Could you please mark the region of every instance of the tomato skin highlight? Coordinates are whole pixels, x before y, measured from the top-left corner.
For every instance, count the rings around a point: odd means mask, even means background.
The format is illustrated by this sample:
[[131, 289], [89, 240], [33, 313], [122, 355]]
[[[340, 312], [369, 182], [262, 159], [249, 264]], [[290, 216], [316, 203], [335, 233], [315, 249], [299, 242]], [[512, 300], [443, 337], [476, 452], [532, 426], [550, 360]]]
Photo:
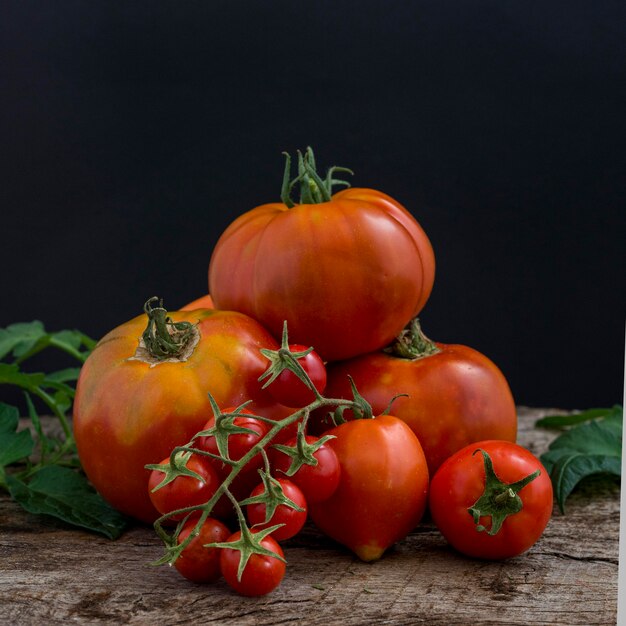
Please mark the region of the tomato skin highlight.
[[[261, 503], [251, 504], [246, 505], [246, 511], [249, 522], [254, 526], [254, 530], [262, 530], [278, 524], [285, 524], [270, 534], [277, 541], [286, 540], [296, 535], [303, 527], [307, 518], [307, 502], [301, 490], [289, 479], [278, 479], [286, 497], [293, 501], [296, 505], [305, 510], [298, 511], [283, 504], [278, 506], [269, 521], [265, 523], [266, 511], [266, 505]], [[252, 497], [260, 495], [264, 492], [264, 485], [261, 483], [254, 488], [250, 495]]]
[[236, 406], [251, 398], [251, 410], [279, 420], [291, 411], [277, 404], [266, 391], [260, 389], [258, 378], [267, 368], [267, 360], [258, 352], [262, 348], [277, 349], [278, 345], [272, 336], [254, 320], [238, 312], [203, 310], [170, 313], [172, 320], [196, 323], [201, 338], [187, 361], [163, 362], [153, 367], [141, 360], [133, 360], [141, 336], [147, 325], [147, 315], [141, 315], [118, 327], [101, 339], [83, 366], [78, 380], [74, 409], [74, 432], [82, 467], [97, 490], [111, 505], [122, 512], [149, 523], [159, 515], [150, 501], [147, 488], [150, 471], [143, 466], [161, 462], [175, 446], [187, 443], [212, 415], [207, 391], [214, 396], [219, 406]]
[[[495, 364], [480, 352], [463, 345], [436, 343], [441, 352], [413, 360], [401, 358], [382, 352], [377, 352], [328, 366], [327, 397], [352, 398], [348, 375], [352, 377], [361, 395], [370, 403], [375, 414], [382, 413], [396, 394], [408, 394], [408, 397], [398, 397], [392, 404], [391, 413], [406, 422], [417, 436], [425, 453], [431, 475], [453, 453], [474, 441], [489, 439], [497, 439], [515, 442], [517, 433], [517, 414], [514, 400], [505, 377]], [[309, 421], [310, 431], [317, 435], [328, 429], [321, 421], [321, 415]], [[351, 418], [347, 411], [343, 417]]]
[[[303, 493], [307, 502], [311, 504], [321, 502], [333, 495], [339, 485], [341, 474], [341, 467], [338, 458], [333, 448], [326, 442], [312, 455], [319, 461], [316, 466], [303, 464], [293, 476], [287, 478], [297, 485]], [[285, 476], [291, 464], [291, 458], [287, 455], [272, 447], [270, 451], [270, 459], [275, 477]], [[308, 435], [304, 439], [310, 444], [317, 442], [318, 438]], [[284, 444], [290, 447], [295, 447], [298, 439], [294, 438]]]
[[[279, 375], [268, 387], [269, 392], [278, 403], [291, 407], [298, 408], [304, 407], [315, 400], [315, 396], [312, 390], [290, 370], [284, 369]], [[312, 351], [304, 357], [299, 358], [298, 361], [308, 375], [317, 391], [322, 394], [326, 388], [327, 375], [324, 363], [316, 352]], [[296, 344], [289, 344], [289, 350], [294, 353], [306, 351], [308, 346]]]
[[[217, 472], [208, 460], [198, 455], [192, 455], [186, 463], [186, 468], [202, 477], [203, 481], [187, 475], [178, 476], [173, 480], [155, 491], [152, 490], [159, 485], [165, 477], [165, 473], [158, 470], [152, 470], [148, 481], [148, 491], [151, 502], [160, 514], [164, 515], [176, 510], [205, 503], [213, 496], [221, 484], [221, 480]], [[172, 521], [179, 521], [184, 518], [186, 514], [169, 516]], [[161, 465], [169, 464], [169, 456], [161, 461]]]
[[345, 423], [329, 431], [336, 438], [328, 441], [341, 463], [341, 477], [339, 486], [333, 495], [325, 501], [309, 505], [310, 517], [319, 528], [330, 537], [349, 548], [365, 561], [377, 560], [389, 546], [403, 538], [418, 524], [425, 510], [428, 491], [428, 468], [420, 443], [409, 427], [400, 419], [385, 414], [373, 419], [360, 419]]
[[338, 360], [373, 351], [387, 345], [423, 307], [432, 289], [435, 267], [432, 247], [424, 231], [406, 209], [387, 195], [374, 190], [353, 188], [334, 194], [329, 202], [318, 204], [301, 204], [289, 209], [282, 203], [264, 204], [242, 215], [229, 226], [220, 238], [213, 252], [209, 267], [209, 287], [216, 308], [241, 311], [257, 319], [276, 336], [280, 336], [286, 318], [292, 342], [314, 347], [324, 361]]
[[[219, 520], [209, 517], [205, 521], [201, 527], [198, 536], [193, 538], [174, 563], [174, 566], [181, 575], [192, 582], [203, 583], [208, 583], [217, 581], [221, 577], [220, 562], [221, 549], [217, 548], [205, 548], [204, 544], [225, 542], [231, 535], [230, 530]], [[197, 520], [191, 519], [184, 526], [177, 539], [179, 545], [194, 531]]]
[[[433, 478], [430, 486], [429, 505], [433, 520], [448, 542], [457, 550], [469, 556], [484, 559], [504, 559], [516, 556], [528, 550], [541, 536], [551, 516], [553, 507], [553, 491], [549, 475], [539, 460], [527, 450], [510, 442], [492, 440], [473, 443], [460, 450], [443, 463]], [[484, 532], [478, 532], [473, 519], [468, 510], [482, 495], [485, 483], [485, 471], [481, 453], [474, 454], [477, 449], [483, 449], [491, 457], [496, 475], [504, 482], [511, 483], [518, 481], [537, 470], [541, 471], [539, 476], [519, 491], [523, 506], [522, 510], [506, 518], [497, 534], [491, 536]], [[481, 518], [480, 523], [490, 528], [490, 517]]]
[[[242, 595], [251, 597], [265, 595], [277, 588], [284, 576], [287, 565], [279, 559], [264, 555], [253, 554], [250, 558], [244, 569], [241, 581], [237, 581], [237, 572], [240, 560], [240, 551], [227, 548], [222, 548], [220, 559], [221, 572], [229, 586]], [[260, 541], [262, 546], [284, 558], [283, 550], [273, 537], [269, 536]], [[226, 541], [230, 542], [237, 541], [242, 534], [238, 531]]]

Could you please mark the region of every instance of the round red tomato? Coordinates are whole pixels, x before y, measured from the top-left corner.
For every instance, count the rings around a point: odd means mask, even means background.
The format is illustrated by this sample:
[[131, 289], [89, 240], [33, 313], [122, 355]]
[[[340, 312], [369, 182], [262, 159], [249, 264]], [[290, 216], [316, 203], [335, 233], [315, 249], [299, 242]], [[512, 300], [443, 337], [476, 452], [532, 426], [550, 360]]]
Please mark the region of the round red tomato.
[[[237, 575], [241, 553], [238, 549], [222, 548], [220, 559], [221, 572], [228, 584], [237, 592], [246, 596], [262, 596], [274, 590], [281, 582], [285, 574], [286, 566], [280, 559], [265, 555], [255, 554], [251, 555], [243, 571], [242, 578], [238, 580]], [[263, 547], [283, 558], [284, 554], [279, 544], [271, 536], [267, 536], [260, 542]], [[231, 542], [239, 540], [242, 532], [237, 532], [226, 541]]]
[[331, 497], [316, 504], [309, 503], [309, 514], [316, 525], [331, 538], [348, 547], [364, 561], [378, 560], [389, 546], [403, 538], [418, 524], [424, 512], [428, 491], [428, 470], [425, 457], [417, 437], [402, 420], [388, 415], [370, 419], [361, 419], [347, 422], [328, 432], [336, 437], [328, 442], [341, 463], [341, 477], [339, 486]]
[[[245, 428], [252, 432], [234, 433], [229, 435], [227, 441], [229, 458], [234, 461], [238, 461], [244, 456], [267, 434], [268, 430], [267, 424], [253, 417], [248, 417], [252, 412], [245, 408], [238, 411], [243, 414], [234, 418], [233, 423], [234, 427]], [[198, 448], [216, 455], [220, 455], [215, 435], [198, 437], [195, 443]], [[245, 465], [241, 472], [255, 472], [263, 463], [262, 455], [258, 453]], [[223, 462], [214, 460], [222, 476], [229, 474], [232, 466]], [[215, 426], [215, 418], [211, 417], [200, 430], [208, 430]], [[235, 412], [235, 407], [230, 407], [222, 410], [223, 414]]]
[[[308, 503], [316, 503], [328, 499], [336, 490], [340, 482], [341, 468], [338, 457], [332, 447], [328, 443], [324, 443], [311, 454], [317, 462], [317, 466], [305, 463], [288, 479], [299, 487]], [[285, 475], [291, 466], [293, 457], [273, 447], [269, 452], [273, 470], [278, 476]], [[317, 437], [305, 436], [306, 444], [312, 445], [320, 441]], [[286, 447], [297, 449], [297, 437], [285, 443]]]
[[[284, 193], [283, 202], [262, 205], [242, 215], [229, 226], [220, 238], [213, 252], [209, 267], [210, 292], [217, 308], [241, 311], [258, 320], [279, 337], [286, 319], [288, 323], [290, 337], [296, 343], [313, 346], [323, 359], [328, 361], [344, 359], [376, 350], [388, 344], [423, 307], [432, 289], [435, 264], [432, 247], [422, 228], [405, 208], [386, 194], [371, 189], [353, 188], [331, 195], [331, 185], [318, 179], [317, 184], [310, 171], [299, 179], [303, 186], [303, 202], [290, 208]], [[306, 160], [311, 167], [313, 160], [308, 151]]]
[[[551, 516], [553, 504], [553, 491], [549, 476], [539, 460], [527, 450], [510, 442], [492, 440], [474, 443], [457, 452], [441, 465], [431, 482], [429, 504], [433, 520], [448, 542], [459, 551], [469, 556], [490, 559], [503, 559], [518, 555], [529, 549], [541, 536]], [[483, 453], [489, 456], [487, 461]]]
[[[313, 392], [295, 373], [288, 369], [284, 369], [268, 387], [269, 392], [278, 403], [291, 407], [300, 408], [316, 400]], [[311, 351], [305, 356], [297, 359], [318, 392], [322, 394], [326, 386], [327, 376], [325, 365], [319, 356], [315, 351]], [[307, 351], [307, 346], [296, 344], [290, 344], [289, 349], [293, 354]]]
[[[182, 551], [174, 564], [179, 573], [190, 581], [201, 583], [215, 582], [220, 576], [220, 548], [206, 548], [205, 544], [225, 542], [231, 534], [228, 528], [221, 522], [209, 516], [200, 528], [199, 532]], [[180, 545], [195, 529], [197, 520], [191, 519], [184, 525], [178, 536], [177, 541]]]
[[[207, 392], [213, 395], [219, 406], [237, 405], [248, 399], [254, 400], [251, 409], [273, 418], [285, 417], [291, 411], [275, 403], [266, 390], [261, 390], [257, 379], [266, 369], [267, 361], [260, 353], [261, 348], [277, 349], [278, 345], [268, 332], [254, 320], [240, 313], [209, 310], [169, 313], [175, 323], [186, 322], [195, 329], [179, 355], [160, 360], [145, 347], [142, 335], [147, 328], [148, 316], [142, 315], [113, 330], [100, 341], [83, 366], [78, 382], [74, 407], [74, 431], [81, 463], [88, 477], [102, 496], [120, 511], [147, 522], [153, 521], [158, 515], [150, 500], [147, 489], [150, 472], [143, 466], [161, 462], [175, 446], [185, 444], [198, 431], [212, 414]], [[151, 314], [160, 318], [159, 324], [165, 321], [162, 309]], [[185, 334], [169, 324], [171, 332]], [[156, 351], [164, 350], [160, 342]]]
[[[307, 502], [301, 490], [290, 480], [282, 479], [277, 479], [282, 489], [283, 495], [294, 503], [301, 511], [284, 504], [279, 504], [270, 519], [266, 521], [267, 508], [265, 503], [254, 503], [246, 505], [246, 511], [250, 524], [254, 526], [256, 530], [262, 530], [278, 524], [283, 525], [271, 533], [272, 537], [278, 541], [286, 540], [296, 535], [305, 524], [307, 516]], [[265, 491], [265, 486], [262, 482], [254, 488], [249, 497], [261, 496]]]
[[[370, 403], [375, 414], [384, 412], [394, 395], [405, 394], [409, 397], [399, 397], [392, 403], [391, 412], [407, 423], [419, 439], [427, 459], [431, 476], [450, 455], [471, 442], [486, 439], [499, 439], [515, 442], [517, 430], [517, 417], [515, 403], [506, 379], [496, 365], [484, 355], [467, 346], [430, 342], [422, 336], [430, 345], [430, 349], [421, 343], [421, 356], [398, 356], [397, 344], [392, 353], [378, 352], [366, 355], [344, 362], [329, 365], [326, 395], [332, 398], [352, 398], [348, 374], [352, 377], [360, 394]], [[322, 416], [309, 422], [311, 432], [320, 434], [329, 427], [319, 421], [326, 418]], [[347, 411], [343, 417], [350, 417]]]
[[[219, 487], [221, 482], [217, 472], [207, 459], [198, 455], [192, 455], [187, 461], [185, 465], [187, 469], [199, 475], [202, 479], [186, 475], [180, 475], [156, 490], [158, 486], [166, 477], [165, 471], [153, 469], [150, 474], [148, 486], [150, 500], [156, 509], [162, 516], [176, 510], [203, 504], [209, 501]], [[183, 519], [186, 513], [170, 516], [171, 520], [177, 521]], [[160, 465], [169, 466], [170, 457], [161, 461]]]

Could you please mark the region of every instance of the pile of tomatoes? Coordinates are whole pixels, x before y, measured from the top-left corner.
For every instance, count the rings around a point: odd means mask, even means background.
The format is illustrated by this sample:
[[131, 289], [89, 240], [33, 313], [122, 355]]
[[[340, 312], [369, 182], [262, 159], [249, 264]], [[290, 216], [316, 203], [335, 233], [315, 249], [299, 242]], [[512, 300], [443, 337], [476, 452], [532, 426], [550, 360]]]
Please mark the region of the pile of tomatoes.
[[[209, 295], [171, 314], [151, 298], [142, 315], [114, 329], [100, 341], [80, 372], [74, 409], [75, 435], [83, 469], [99, 492], [119, 510], [154, 525], [167, 546], [164, 560], [193, 582], [211, 582], [222, 576], [239, 594], [262, 595], [277, 587], [285, 573], [284, 553], [278, 543], [297, 535], [307, 519], [367, 562], [375, 560], [418, 525], [426, 510], [451, 545], [474, 558], [505, 558], [525, 552], [539, 538], [552, 513], [552, 490], [549, 478], [536, 457], [515, 444], [517, 423], [514, 401], [505, 377], [489, 359], [470, 347], [433, 342], [424, 335], [417, 319], [433, 288], [435, 269], [434, 251], [423, 229], [407, 210], [386, 194], [369, 189], [350, 188], [333, 194], [341, 168], [330, 168], [324, 178], [318, 174], [311, 149], [299, 155], [297, 176], [291, 179], [291, 161], [287, 158], [280, 203], [265, 204], [237, 218], [220, 237], [209, 263]], [[299, 188], [299, 203], [291, 196]]]

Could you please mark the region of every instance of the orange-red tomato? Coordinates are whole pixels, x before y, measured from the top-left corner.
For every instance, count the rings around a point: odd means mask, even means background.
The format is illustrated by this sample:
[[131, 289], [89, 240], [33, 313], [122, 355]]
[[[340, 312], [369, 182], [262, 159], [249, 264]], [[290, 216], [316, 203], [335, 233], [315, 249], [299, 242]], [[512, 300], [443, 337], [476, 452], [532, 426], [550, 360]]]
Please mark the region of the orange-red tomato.
[[336, 437], [327, 443], [336, 453], [341, 465], [341, 478], [337, 490], [325, 501], [309, 504], [309, 516], [324, 533], [353, 551], [364, 561], [378, 560], [389, 546], [403, 538], [418, 524], [424, 512], [427, 500], [429, 475], [426, 460], [418, 439], [403, 421], [393, 416], [380, 416], [374, 419], [363, 419], [347, 422], [328, 432]]
[[283, 203], [264, 204], [242, 215], [227, 228], [216, 245], [209, 265], [209, 286], [216, 308], [241, 311], [258, 320], [277, 336], [281, 333], [284, 320], [288, 321], [289, 337], [292, 342], [314, 347], [323, 359], [329, 361], [347, 358], [379, 349], [391, 341], [409, 320], [421, 310], [430, 294], [434, 279], [435, 263], [432, 247], [422, 228], [404, 207], [387, 195], [371, 189], [352, 188], [334, 194], [330, 201], [317, 204], [300, 204], [290, 209]]
[[[473, 442], [486, 439], [496, 439], [515, 442], [517, 430], [517, 418], [515, 404], [507, 381], [496, 365], [484, 355], [467, 346], [436, 343], [440, 352], [415, 359], [400, 358], [384, 352], [377, 352], [329, 366], [326, 396], [334, 398], [352, 398], [348, 375], [352, 376], [358, 390], [371, 405], [374, 413], [382, 413], [396, 394], [408, 394], [408, 397], [399, 397], [393, 403], [391, 412], [409, 425], [420, 441], [427, 459], [431, 475], [454, 452]], [[319, 433], [325, 431], [325, 426], [312, 420], [308, 423], [312, 433]]]
[[190, 302], [178, 310], [183, 311], [189, 311], [199, 309], [214, 309], [215, 307], [211, 295], [207, 294]]
[[186, 360], [153, 364], [135, 356], [141, 336], [147, 324], [146, 314], [139, 316], [108, 333], [98, 344], [83, 366], [78, 382], [74, 410], [74, 431], [79, 454], [85, 472], [100, 494], [120, 511], [147, 522], [152, 521], [158, 516], [148, 496], [149, 471], [143, 466], [158, 463], [169, 455], [174, 446], [186, 443], [213, 415], [206, 392], [211, 392], [220, 407], [239, 405], [250, 398], [252, 410], [268, 417], [278, 419], [290, 413], [289, 409], [276, 404], [269, 394], [261, 389], [257, 379], [267, 367], [267, 360], [259, 353], [261, 348], [277, 349], [277, 344], [270, 334], [254, 320], [240, 313], [210, 310], [169, 313], [174, 322], [187, 321], [196, 324], [200, 339]]

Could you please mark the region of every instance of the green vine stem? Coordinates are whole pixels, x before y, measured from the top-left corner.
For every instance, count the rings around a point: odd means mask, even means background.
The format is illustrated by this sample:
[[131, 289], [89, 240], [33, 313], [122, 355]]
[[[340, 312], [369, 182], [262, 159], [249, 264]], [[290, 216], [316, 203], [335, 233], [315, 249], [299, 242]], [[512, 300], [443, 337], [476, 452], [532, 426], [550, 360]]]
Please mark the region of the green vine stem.
[[353, 175], [353, 171], [345, 167], [335, 166], [328, 169], [325, 178], [320, 177], [317, 171], [314, 154], [311, 147], [307, 147], [304, 156], [298, 149], [298, 175], [291, 180], [291, 157], [288, 153], [284, 152], [286, 159], [281, 191], [281, 200], [288, 208], [292, 208], [296, 205], [291, 198], [291, 194], [295, 186], [299, 184], [300, 194], [299, 204], [317, 204], [330, 201], [334, 185], [351, 186], [348, 181], [334, 178], [335, 172], [344, 172]]

